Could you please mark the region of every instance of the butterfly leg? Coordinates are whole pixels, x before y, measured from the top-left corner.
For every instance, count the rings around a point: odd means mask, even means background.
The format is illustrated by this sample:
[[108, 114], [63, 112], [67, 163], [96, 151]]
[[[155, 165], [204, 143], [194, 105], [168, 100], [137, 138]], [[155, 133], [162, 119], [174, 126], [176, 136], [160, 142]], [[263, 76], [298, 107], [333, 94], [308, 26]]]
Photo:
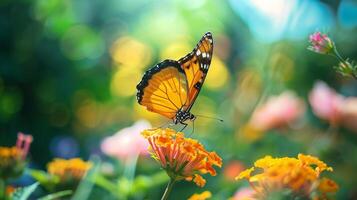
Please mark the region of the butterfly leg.
[[182, 126], [183, 125], [185, 126], [179, 131], [181, 132], [189, 125], [186, 123], [181, 122]]
[[194, 132], [195, 128], [195, 122], [194, 124], [195, 121], [193, 119], [192, 124], [192, 130], [190, 134], [189, 135], [190, 138]]

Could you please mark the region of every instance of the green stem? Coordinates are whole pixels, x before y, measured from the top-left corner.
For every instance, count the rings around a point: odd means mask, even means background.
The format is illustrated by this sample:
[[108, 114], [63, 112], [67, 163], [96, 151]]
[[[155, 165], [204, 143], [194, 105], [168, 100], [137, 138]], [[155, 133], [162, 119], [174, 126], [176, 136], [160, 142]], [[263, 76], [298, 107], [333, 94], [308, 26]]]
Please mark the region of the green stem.
[[345, 63], [345, 59], [342, 58], [342, 57], [337, 50], [336, 46], [335, 48], [334, 46], [334, 54], [340, 61], [341, 62]]
[[171, 178], [170, 178], [169, 182], [161, 199], [162, 200], [167, 200], [170, 193], [172, 189], [175, 182], [175, 179]]
[[0, 199], [6, 199], [6, 187], [5, 180], [1, 179], [0, 180]]

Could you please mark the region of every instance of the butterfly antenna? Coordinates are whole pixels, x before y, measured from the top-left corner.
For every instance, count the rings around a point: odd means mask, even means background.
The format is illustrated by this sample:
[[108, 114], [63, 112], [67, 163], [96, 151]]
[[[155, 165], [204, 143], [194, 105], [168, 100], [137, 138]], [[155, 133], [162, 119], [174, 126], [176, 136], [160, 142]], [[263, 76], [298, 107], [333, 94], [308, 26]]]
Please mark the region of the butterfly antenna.
[[224, 122], [224, 120], [219, 118], [207, 116], [201, 115], [196, 115], [194, 116], [205, 118], [217, 120], [221, 122]]

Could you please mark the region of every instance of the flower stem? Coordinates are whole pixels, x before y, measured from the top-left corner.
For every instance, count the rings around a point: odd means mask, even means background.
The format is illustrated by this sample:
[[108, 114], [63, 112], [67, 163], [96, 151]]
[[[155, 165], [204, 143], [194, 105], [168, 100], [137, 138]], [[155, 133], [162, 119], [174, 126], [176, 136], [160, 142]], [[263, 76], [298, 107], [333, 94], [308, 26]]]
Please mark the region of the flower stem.
[[340, 56], [339, 52], [338, 52], [336, 47], [334, 47], [334, 53], [338, 59], [342, 62], [345, 60]]
[[344, 60], [342, 57], [337, 50], [336, 46], [335, 48], [334, 46], [334, 54], [337, 59], [341, 62], [345, 64], [346, 64], [345, 58]]
[[6, 187], [5, 180], [4, 180], [0, 178], [0, 199], [6, 199]]
[[171, 178], [170, 178], [169, 182], [161, 199], [162, 200], [167, 200], [170, 193], [172, 189], [175, 182], [175, 179]]

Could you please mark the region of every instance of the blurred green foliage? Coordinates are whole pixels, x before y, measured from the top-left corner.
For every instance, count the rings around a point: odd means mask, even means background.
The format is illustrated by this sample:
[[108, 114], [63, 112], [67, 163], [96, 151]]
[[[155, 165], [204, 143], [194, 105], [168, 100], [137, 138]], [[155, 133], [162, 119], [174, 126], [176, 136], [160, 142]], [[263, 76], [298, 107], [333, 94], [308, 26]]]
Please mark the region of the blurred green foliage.
[[[337, 63], [332, 59], [306, 51], [308, 34], [303, 38], [284, 38], [271, 42], [262, 41], [255, 38], [247, 24], [232, 7], [234, 1], [220, 1], [202, 0], [198, 1], [118, 0], [32, 0], [5, 0], [0, 3], [0, 145], [13, 146], [18, 130], [33, 135], [34, 141], [31, 147], [31, 166], [44, 169], [47, 162], [58, 155], [58, 151], [71, 147], [56, 144], [54, 138], [69, 137], [78, 142], [78, 151], [70, 155], [88, 158], [92, 154], [100, 154], [100, 139], [143, 118], [150, 120], [155, 127], [166, 121], [136, 105], [135, 88], [145, 70], [165, 58], [178, 59], [190, 51], [205, 31], [211, 31], [215, 40], [214, 59], [207, 80], [193, 109], [193, 113], [224, 118], [224, 123], [202, 118], [196, 120], [194, 137], [206, 145], [207, 149], [217, 151], [224, 161], [223, 170], [218, 170], [218, 177], [207, 177], [207, 184], [204, 189], [198, 189], [191, 183], [181, 182], [176, 185], [172, 194], [173, 199], [181, 199], [206, 189], [212, 191], [214, 199], [224, 199], [233, 196], [234, 192], [245, 183], [228, 180], [223, 173], [226, 164], [238, 160], [244, 165], [249, 166], [257, 159], [265, 155], [280, 156], [295, 156], [301, 152], [316, 155], [335, 169], [332, 175], [341, 188], [337, 195], [338, 199], [352, 199], [357, 197], [357, 175], [355, 171], [357, 164], [357, 134], [342, 128], [330, 132], [328, 124], [315, 117], [308, 105], [302, 126], [291, 129], [275, 129], [266, 133], [259, 140], [251, 141], [240, 134], [241, 128], [246, 124], [255, 108], [271, 95], [290, 89], [307, 101], [309, 92], [316, 80], [323, 80], [345, 96], [357, 96], [357, 82], [340, 76], [331, 67]], [[139, 193], [134, 199], [156, 199], [163, 193], [164, 185], [156, 185], [144, 194], [139, 191], [149, 188], [144, 181], [151, 181], [147, 176], [157, 173], [159, 167], [153, 162], [139, 159], [135, 183]], [[344, 28], [337, 19], [330, 32], [341, 52], [349, 58], [357, 59], [357, 27]], [[322, 1], [323, 5], [330, 8], [333, 17], [337, 18], [340, 1]], [[107, 157], [102, 158], [114, 163], [120, 175], [124, 164]], [[106, 194], [105, 189], [98, 189], [90, 199], [95, 199]], [[106, 199], [115, 198], [109, 195]]]

